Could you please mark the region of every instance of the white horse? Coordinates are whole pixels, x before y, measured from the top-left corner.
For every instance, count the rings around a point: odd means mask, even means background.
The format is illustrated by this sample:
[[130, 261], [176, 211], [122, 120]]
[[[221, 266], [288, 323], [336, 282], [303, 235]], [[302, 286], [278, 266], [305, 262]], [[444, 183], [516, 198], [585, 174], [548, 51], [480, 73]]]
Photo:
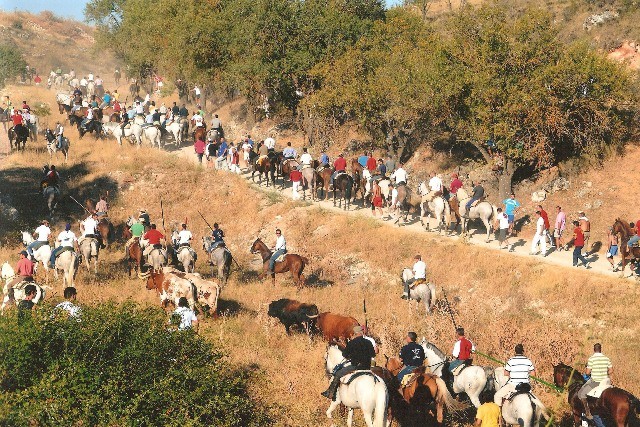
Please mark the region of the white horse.
[[[436, 295], [436, 290], [435, 285], [428, 283], [423, 283], [410, 290], [409, 298], [419, 302], [424, 302], [427, 316], [430, 313], [435, 303]], [[404, 283], [413, 278], [413, 271], [409, 268], [404, 268], [401, 274], [401, 278]]]
[[[49, 261], [52, 251], [51, 247], [48, 243], [41, 246], [36, 250], [33, 251], [34, 267], [34, 273], [37, 274], [39, 263], [42, 263], [46, 276], [48, 276], [49, 266]], [[22, 230], [22, 240], [24, 245], [27, 246], [34, 242], [32, 235], [28, 232]]]
[[471, 198], [465, 190], [461, 188], [456, 194], [457, 198], [459, 201], [459, 214], [462, 219], [462, 234], [468, 234], [468, 223], [470, 219], [481, 219], [485, 226], [486, 230], [486, 242], [490, 242], [490, 235], [492, 228], [491, 221], [497, 217], [497, 207], [486, 201], [479, 202], [477, 205], [471, 207], [467, 216], [467, 212], [466, 205]]
[[193, 251], [192, 247], [184, 246], [177, 249], [177, 257], [178, 261], [182, 264], [185, 272], [188, 273], [195, 273], [195, 258], [192, 252]]
[[[504, 420], [507, 425], [517, 425], [521, 427], [533, 427], [538, 426], [541, 418], [549, 420], [549, 415], [548, 411], [542, 402], [531, 393], [522, 393], [515, 395], [512, 399], [503, 401], [501, 413]], [[504, 367], [497, 367], [494, 372], [495, 385], [497, 390], [506, 384], [509, 378], [504, 373]]]
[[[6, 262], [2, 265], [0, 277], [5, 281], [3, 289], [4, 296], [2, 304], [0, 308], [0, 313], [4, 313], [5, 308], [8, 306], [10, 301], [8, 293], [8, 285], [15, 277], [15, 272], [8, 262]], [[32, 282], [32, 283], [36, 288], [36, 295], [33, 299], [34, 304], [37, 304], [45, 298], [45, 290], [46, 286], [41, 286]], [[16, 305], [25, 298], [24, 286], [18, 288], [14, 287], [14, 300]]]
[[426, 222], [426, 230], [430, 232], [430, 219], [435, 215], [436, 222], [437, 226], [435, 230], [439, 232], [443, 229], [446, 233], [451, 221], [451, 215], [449, 203], [445, 200], [443, 196], [437, 196], [428, 202], [427, 197], [429, 190], [425, 181], [423, 181], [418, 188], [418, 194], [422, 196], [421, 211], [421, 220], [424, 226], [424, 217], [428, 214]]
[[143, 128], [143, 133], [146, 139], [150, 142], [151, 146], [157, 145], [158, 149], [162, 148], [161, 136], [161, 132], [155, 125], [151, 125]]
[[[348, 385], [341, 383], [336, 394], [336, 400], [333, 401], [326, 412], [327, 416], [332, 422], [332, 427], [334, 427], [332, 413], [341, 403], [349, 409], [348, 416], [347, 425], [351, 427], [353, 423], [353, 410], [358, 408], [362, 410], [367, 427], [388, 427], [390, 424], [387, 419], [388, 390], [383, 380], [372, 373], [369, 373], [356, 378]], [[327, 373], [332, 373], [336, 366], [344, 361], [341, 350], [335, 345], [329, 346], [325, 355]]]
[[62, 75], [56, 75], [54, 79], [54, 84], [56, 88], [57, 89], [61, 89], [63, 85], [64, 80]]
[[180, 147], [182, 143], [182, 128], [179, 122], [174, 121], [165, 126], [165, 130], [172, 135], [174, 139], [174, 143], [176, 147]]
[[45, 200], [49, 211], [49, 215], [53, 215], [58, 203], [60, 196], [60, 190], [55, 186], [47, 186], [43, 191], [43, 197]]
[[89, 81], [86, 87], [87, 95], [88, 99], [89, 98], [95, 94], [95, 85], [94, 81]]
[[122, 142], [123, 137], [133, 139], [138, 146], [141, 144], [142, 128], [140, 125], [134, 123], [129, 125], [123, 130], [120, 123], [112, 122], [103, 125], [103, 131], [107, 134], [112, 133], [120, 146]]
[[81, 238], [81, 242], [79, 244], [79, 249], [84, 261], [86, 267], [88, 272], [90, 272], [90, 263], [93, 259], [94, 269], [94, 274], [97, 274], [97, 268], [99, 252], [100, 247], [96, 238], [86, 237], [85, 238]]
[[[480, 406], [479, 395], [483, 390], [487, 382], [487, 374], [483, 367], [473, 365], [467, 367], [458, 375], [454, 377], [453, 390], [456, 393], [466, 393], [473, 405], [477, 408]], [[429, 367], [434, 374], [442, 377], [444, 366], [447, 360], [446, 355], [433, 344], [428, 342], [423, 338], [421, 345], [424, 349], [426, 358], [428, 359]]]
[[50, 158], [50, 164], [53, 156], [59, 151], [63, 154], [65, 164], [68, 159], [68, 155], [70, 144], [69, 139], [63, 136], [62, 141], [61, 148], [58, 148], [58, 137], [53, 134], [50, 129], [47, 129], [45, 133], [45, 137], [47, 140], [47, 148]]
[[63, 288], [69, 287], [74, 285], [74, 280], [77, 272], [78, 260], [79, 262], [78, 256], [75, 251], [69, 251], [65, 250], [57, 256], [55, 263], [54, 274], [56, 280], [59, 278], [58, 271], [63, 271]]

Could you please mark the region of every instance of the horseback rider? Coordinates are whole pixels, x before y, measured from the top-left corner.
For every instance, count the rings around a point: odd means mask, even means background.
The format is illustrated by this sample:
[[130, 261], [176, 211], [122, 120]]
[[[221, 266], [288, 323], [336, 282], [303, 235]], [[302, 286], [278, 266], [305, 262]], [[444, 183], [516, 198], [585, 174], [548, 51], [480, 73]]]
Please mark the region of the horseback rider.
[[165, 237], [161, 232], [156, 229], [156, 224], [151, 224], [151, 228], [144, 234], [143, 239], [147, 240], [149, 244], [145, 248], [143, 254], [146, 258], [154, 249], [161, 249], [163, 246], [161, 242]]
[[98, 217], [107, 216], [108, 216], [108, 208], [109, 208], [108, 204], [104, 195], [101, 195], [99, 200], [97, 204], [96, 205], [96, 212]]
[[[332, 380], [327, 390], [321, 393], [321, 395], [331, 400], [335, 400], [338, 388], [340, 384], [340, 379], [348, 374], [358, 370], [371, 370], [371, 361], [375, 356], [375, 351], [370, 341], [363, 337], [364, 332], [361, 326], [357, 325], [353, 327], [353, 338], [345, 345], [341, 343], [336, 343], [337, 346], [342, 349], [342, 353], [346, 361], [338, 365], [334, 371]], [[345, 363], [350, 362], [350, 364]]]
[[214, 223], [213, 225], [213, 229], [211, 233], [211, 234], [213, 238], [213, 242], [212, 242], [209, 250], [210, 252], [216, 249], [218, 246], [225, 245], [224, 239], [225, 235], [223, 230], [219, 228], [219, 224], [218, 223]]
[[294, 159], [297, 157], [297, 153], [295, 149], [292, 146], [291, 142], [287, 142], [287, 146], [283, 151], [283, 155], [285, 159]]
[[481, 200], [484, 196], [484, 189], [480, 182], [478, 181], [476, 182], [472, 181], [472, 186], [473, 186], [471, 199], [466, 203], [466, 212], [465, 214], [468, 218], [472, 204], [479, 200]]
[[22, 114], [18, 109], [14, 109], [13, 115], [11, 116], [13, 123], [14, 131], [17, 136], [20, 132], [24, 132], [22, 130], [23, 126], [24, 118]]
[[204, 125], [204, 118], [201, 116], [199, 111], [196, 111], [191, 118], [191, 121], [192, 125], [196, 128], [205, 126]]
[[182, 222], [181, 226], [181, 230], [178, 234], [178, 238], [177, 247], [178, 251], [181, 247], [190, 247], [190, 243], [193, 237], [191, 232], [187, 229], [187, 224]]
[[50, 169], [46, 172], [45, 176], [41, 183], [43, 187], [45, 183], [48, 186], [52, 186], [58, 188], [59, 186], [59, 181], [60, 177], [59, 174], [56, 169], [55, 165], [51, 165]]
[[437, 196], [442, 195], [443, 184], [442, 180], [438, 174], [432, 173], [430, 175], [431, 177], [428, 183], [428, 188], [429, 186], [430, 192], [426, 196], [426, 200], [429, 201], [433, 200]]
[[54, 134], [57, 138], [57, 148], [60, 149], [62, 148], [62, 144], [64, 135], [64, 128], [61, 123], [58, 120], [55, 127]]
[[221, 121], [218, 116], [218, 114], [214, 114], [214, 118], [212, 120], [211, 125], [211, 129], [217, 131], [219, 137], [223, 137], [223, 131]]
[[14, 300], [14, 286], [15, 286], [24, 281], [29, 282], [33, 282], [34, 264], [28, 257], [27, 251], [23, 251], [19, 252], [20, 259], [16, 266], [16, 277], [10, 282], [6, 285], [7, 289], [7, 294], [10, 300]]
[[96, 240], [100, 246], [101, 244], [102, 246], [101, 237], [98, 233], [97, 226], [98, 228], [98, 214], [94, 211], [91, 215], [81, 222], [80, 228], [83, 235], [78, 240], [78, 245], [81, 245], [84, 240], [88, 238], [92, 238]]
[[129, 248], [131, 244], [136, 240], [134, 239], [140, 239], [143, 235], [145, 231], [145, 227], [142, 222], [134, 220], [134, 223], [130, 226], [129, 230], [132, 236], [125, 245], [125, 253], [128, 253]]
[[139, 210], [139, 215], [138, 219], [141, 224], [145, 227], [150, 227], [151, 224], [149, 215], [144, 208]]
[[178, 113], [179, 117], [182, 118], [187, 118], [189, 114], [187, 107], [186, 109], [186, 104], [182, 104], [182, 107], [179, 108]]
[[377, 162], [377, 178], [385, 178], [386, 176], [387, 171], [386, 167], [382, 158], [379, 158]]
[[333, 185], [334, 180], [336, 176], [337, 176], [341, 173], [345, 173], [347, 164], [346, 159], [344, 159], [344, 157], [343, 153], [340, 153], [338, 157], [334, 162], [334, 172], [331, 177], [330, 182], [331, 185]]
[[403, 163], [399, 163], [398, 168], [392, 173], [391, 178], [396, 180], [395, 181], [395, 186], [397, 187], [401, 185], [406, 185], [408, 177], [408, 175], [403, 166], [404, 166]]
[[50, 268], [55, 268], [55, 261], [58, 254], [65, 248], [75, 248], [77, 250], [78, 241], [75, 233], [71, 231], [71, 224], [67, 223], [65, 226], [65, 230], [59, 233], [57, 237], [56, 242], [58, 242], [58, 246], [53, 250], [50, 257], [49, 264]]
[[263, 142], [258, 144], [258, 154], [259, 156], [256, 162], [257, 166], [262, 166], [264, 159], [268, 158], [269, 151], [265, 143]]
[[449, 363], [449, 370], [452, 374], [455, 369], [459, 366], [470, 362], [472, 353], [475, 352], [475, 347], [473, 343], [465, 337], [465, 332], [463, 327], [457, 327], [456, 330], [456, 341], [452, 350], [452, 354], [455, 359]]
[[524, 354], [524, 348], [522, 344], [517, 344], [515, 347], [515, 355], [507, 361], [504, 368], [505, 374], [509, 379], [503, 387], [496, 391], [494, 397], [494, 401], [498, 406], [502, 406], [504, 399], [517, 391], [517, 387], [521, 384], [529, 384], [530, 375], [535, 375], [535, 368], [533, 364]]
[[30, 258], [33, 259], [33, 251], [41, 246], [49, 244], [49, 237], [51, 233], [49, 226], [49, 223], [46, 219], [42, 221], [40, 226], [35, 229], [36, 240], [27, 246], [26, 250]]
[[602, 348], [600, 343], [596, 343], [594, 346], [594, 354], [589, 357], [586, 368], [585, 374], [590, 376], [589, 380], [580, 388], [577, 394], [583, 405], [584, 409], [585, 417], [590, 420], [593, 419], [587, 400], [587, 394], [600, 385], [605, 380], [610, 382], [610, 377], [613, 368], [610, 359], [602, 353]]
[[427, 267], [425, 262], [421, 260], [421, 255], [419, 254], [414, 257], [415, 261], [413, 268], [414, 278], [407, 280], [404, 284], [404, 291], [401, 299], [409, 299], [409, 294], [410, 288], [412, 284], [419, 280], [426, 281], [426, 273]]
[[452, 179], [449, 186], [449, 199], [456, 196], [458, 190], [463, 187], [463, 183], [462, 182], [459, 178], [458, 174], [454, 172], [454, 173], [450, 174]]
[[93, 108], [88, 108], [86, 112], [86, 116], [84, 120], [81, 123], [81, 128], [85, 129], [86, 130], [89, 123], [93, 120], [94, 116], [94, 113]]
[[423, 365], [425, 358], [426, 358], [424, 350], [421, 345], [417, 344], [417, 334], [414, 332], [408, 332], [407, 336], [405, 340], [406, 344], [402, 348], [399, 355], [404, 365], [404, 366], [397, 375], [397, 379], [402, 383], [404, 376], [410, 374], [417, 368]]
[[264, 143], [268, 150], [273, 151], [271, 150], [275, 150], [275, 146], [276, 142], [274, 138], [271, 135], [264, 140]]
[[313, 160], [312, 156], [308, 153], [308, 150], [305, 146], [303, 149], [303, 153], [300, 157], [300, 162], [302, 166], [302, 169], [309, 167], [312, 167]]
[[286, 241], [284, 236], [279, 228], [275, 231], [277, 238], [276, 243], [274, 249], [273, 248], [274, 253], [272, 255], [270, 259], [269, 266], [269, 271], [273, 273], [275, 265], [276, 260], [282, 255], [287, 253], [286, 245]]

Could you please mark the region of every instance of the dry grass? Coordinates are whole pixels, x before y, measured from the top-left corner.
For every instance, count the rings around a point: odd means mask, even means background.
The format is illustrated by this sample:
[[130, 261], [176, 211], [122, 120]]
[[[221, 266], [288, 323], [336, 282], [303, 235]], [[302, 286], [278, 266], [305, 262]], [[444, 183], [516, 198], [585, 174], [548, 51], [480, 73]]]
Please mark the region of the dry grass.
[[[324, 422], [325, 401], [318, 394], [326, 385], [323, 369], [324, 344], [303, 335], [285, 336], [284, 328], [265, 315], [270, 300], [287, 297], [315, 303], [323, 310], [352, 315], [363, 321], [362, 302], [366, 297], [370, 329], [381, 340], [381, 354], [396, 354], [406, 330], [414, 330], [448, 351], [453, 341], [452, 324], [444, 312], [425, 318], [423, 307], [400, 300], [399, 270], [419, 251], [426, 259], [431, 280], [437, 284], [440, 297], [443, 286], [454, 305], [458, 322], [464, 325], [480, 350], [501, 359], [508, 358], [515, 343], [522, 342], [543, 378], [551, 380], [551, 364], [561, 361], [582, 365], [594, 341], [602, 341], [616, 368], [615, 382], [637, 394], [631, 361], [640, 356], [632, 340], [640, 331], [640, 319], [636, 311], [627, 309], [640, 292], [632, 283], [543, 264], [458, 243], [437, 241], [425, 234], [393, 229], [366, 218], [344, 216], [333, 211], [283, 200], [274, 204], [272, 197], [249, 187], [241, 178], [230, 174], [194, 168], [190, 163], [147, 148], [117, 147], [114, 141], [77, 140], [72, 130], [72, 159], [61, 171], [67, 182], [65, 193], [95, 197], [109, 185], [112, 190], [112, 216], [117, 225], [140, 207], [146, 207], [155, 221], [160, 223], [160, 201], [162, 197], [166, 224], [187, 219], [197, 241], [208, 229], [196, 211], [201, 211], [210, 222], [217, 221], [228, 235], [228, 243], [244, 270], [235, 273], [228, 287], [223, 291], [221, 309], [225, 314], [220, 320], [205, 322], [200, 332], [228, 351], [229, 359], [259, 373], [252, 390], [255, 396], [270, 406], [280, 426], [316, 426]], [[256, 260], [247, 250], [257, 235], [271, 243], [275, 226], [283, 229], [292, 250], [311, 258], [310, 270], [332, 285], [309, 287], [297, 292], [288, 277], [278, 277], [276, 287], [255, 280]], [[131, 299], [153, 305], [157, 300], [138, 279], [129, 280], [123, 272], [121, 243], [103, 254], [99, 276], [95, 279], [82, 270], [77, 281], [80, 303], [90, 304], [107, 299]], [[9, 175], [16, 168], [37, 168], [49, 160], [40, 148], [6, 158], [0, 167], [0, 173]], [[43, 209], [37, 198], [29, 209], [16, 206], [32, 228]], [[80, 209], [68, 204], [55, 227], [58, 232], [68, 216], [74, 220], [82, 216]], [[551, 408], [562, 400], [539, 385], [535, 390]], [[15, 239], [0, 251], [0, 260], [16, 261]], [[60, 299], [61, 285], [57, 282], [51, 300]], [[199, 261], [198, 270], [208, 274], [208, 269]], [[29, 185], [36, 185], [36, 174]], [[205, 254], [198, 248], [201, 261]]]

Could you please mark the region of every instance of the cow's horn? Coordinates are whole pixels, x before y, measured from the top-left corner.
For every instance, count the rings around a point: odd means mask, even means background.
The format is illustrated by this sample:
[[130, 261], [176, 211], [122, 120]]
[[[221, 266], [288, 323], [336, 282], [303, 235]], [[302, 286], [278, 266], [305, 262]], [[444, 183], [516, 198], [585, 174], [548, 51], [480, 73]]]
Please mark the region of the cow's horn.
[[307, 317], [311, 319], [314, 319], [320, 316], [318, 315], [307, 315]]

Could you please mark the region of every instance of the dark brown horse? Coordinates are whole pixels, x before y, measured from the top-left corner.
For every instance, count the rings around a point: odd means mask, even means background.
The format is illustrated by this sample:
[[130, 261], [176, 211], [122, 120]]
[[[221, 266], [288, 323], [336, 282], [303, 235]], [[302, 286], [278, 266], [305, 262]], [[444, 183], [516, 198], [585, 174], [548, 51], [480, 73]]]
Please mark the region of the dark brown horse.
[[203, 127], [197, 127], [194, 132], [194, 142], [200, 139], [204, 141], [206, 140], [206, 136], [207, 132], [205, 127], [201, 126]]
[[[616, 427], [624, 427], [628, 425], [629, 417], [637, 416], [637, 412], [640, 408], [640, 402], [633, 396], [624, 390], [617, 387], [612, 387], [604, 390], [599, 398], [594, 398], [588, 397], [588, 404], [593, 415], [605, 416], [611, 419]], [[582, 402], [578, 397], [577, 393], [585, 382], [581, 373], [570, 366], [561, 363], [554, 367], [554, 382], [557, 387], [566, 387], [568, 392], [568, 402], [571, 406], [574, 419], [574, 426], [580, 426], [584, 409]], [[632, 407], [634, 407], [636, 414], [630, 412]]]
[[294, 159], [290, 159], [280, 158], [280, 170], [282, 178], [282, 188], [286, 188], [286, 183], [289, 179], [290, 174], [294, 166], [299, 167], [300, 165], [298, 161]]
[[324, 167], [318, 172], [317, 179], [317, 185], [316, 183], [317, 188], [322, 188], [323, 193], [321, 197], [324, 201], [328, 199], [328, 195], [330, 183], [330, 179], [334, 171], [334, 169], [330, 167]]
[[128, 269], [128, 273], [130, 278], [131, 276], [132, 266], [135, 270], [137, 275], [140, 275], [142, 267], [143, 252], [139, 242], [139, 238], [136, 238], [133, 243], [129, 247], [127, 252], [128, 258], [127, 257]]
[[420, 215], [421, 213], [420, 206], [422, 202], [422, 198], [417, 193], [413, 191], [406, 185], [401, 185], [397, 187], [398, 194], [397, 199], [398, 212], [399, 216], [397, 222], [398, 222], [400, 218], [403, 218], [403, 223], [407, 221], [409, 213], [412, 209]]
[[[409, 406], [409, 410], [415, 414], [422, 414], [422, 419], [426, 414], [426, 410], [429, 404], [434, 401], [436, 406], [436, 417], [438, 424], [443, 422], [445, 405], [449, 411], [457, 411], [465, 409], [467, 405], [460, 403], [453, 398], [448, 390], [444, 381], [436, 375], [426, 372], [426, 367], [422, 366], [413, 371], [417, 376], [404, 387], [400, 390], [404, 400]], [[404, 366], [401, 360], [397, 357], [387, 358], [386, 368], [395, 378]], [[418, 425], [425, 425], [424, 421]], [[390, 395], [394, 390], [389, 390]]]
[[[338, 192], [340, 192], [339, 203], [340, 207], [343, 207], [344, 211], [350, 209], [352, 193], [354, 186], [354, 181], [353, 177], [346, 173], [344, 173], [335, 177], [333, 185], [333, 206], [336, 207], [336, 196]], [[344, 199], [344, 207], [342, 203]]]
[[363, 171], [364, 169], [360, 163], [359, 163], [357, 158], [353, 158], [351, 161], [351, 165], [352, 175], [354, 182], [353, 196], [354, 200], [355, 200], [359, 192], [362, 200], [363, 206], [365, 202], [366, 180], [363, 176]]
[[[276, 262], [274, 268], [274, 272], [271, 272], [272, 282], [275, 286], [275, 274], [290, 271], [297, 286], [300, 288], [305, 284], [305, 278], [302, 273], [305, 265], [309, 264], [309, 260], [305, 257], [295, 254], [286, 254], [282, 262]], [[269, 262], [272, 255], [272, 252], [262, 240], [259, 238], [255, 240], [250, 249], [251, 253], [260, 253], [263, 263], [263, 271], [258, 278], [263, 279], [269, 272]]]
[[105, 217], [99, 218], [97, 229], [99, 234], [102, 238], [102, 243], [105, 248], [108, 247], [109, 243], [115, 240], [115, 234], [114, 227], [110, 220]]
[[260, 179], [259, 185], [262, 185], [263, 175], [266, 182], [266, 186], [269, 187], [269, 180], [270, 178], [273, 186], [275, 188], [276, 162], [275, 164], [276, 156], [274, 153], [269, 153], [269, 155], [261, 160], [258, 157], [252, 164], [252, 171], [251, 178], [254, 183], [254, 175], [257, 171]]
[[613, 229], [612, 233], [618, 236], [618, 243], [622, 259], [621, 264], [621, 270], [623, 274], [626, 266], [632, 259], [640, 260], [640, 248], [638, 247], [629, 248], [627, 244], [630, 238], [635, 234], [630, 226], [630, 224], [618, 218], [617, 218], [612, 227]]

